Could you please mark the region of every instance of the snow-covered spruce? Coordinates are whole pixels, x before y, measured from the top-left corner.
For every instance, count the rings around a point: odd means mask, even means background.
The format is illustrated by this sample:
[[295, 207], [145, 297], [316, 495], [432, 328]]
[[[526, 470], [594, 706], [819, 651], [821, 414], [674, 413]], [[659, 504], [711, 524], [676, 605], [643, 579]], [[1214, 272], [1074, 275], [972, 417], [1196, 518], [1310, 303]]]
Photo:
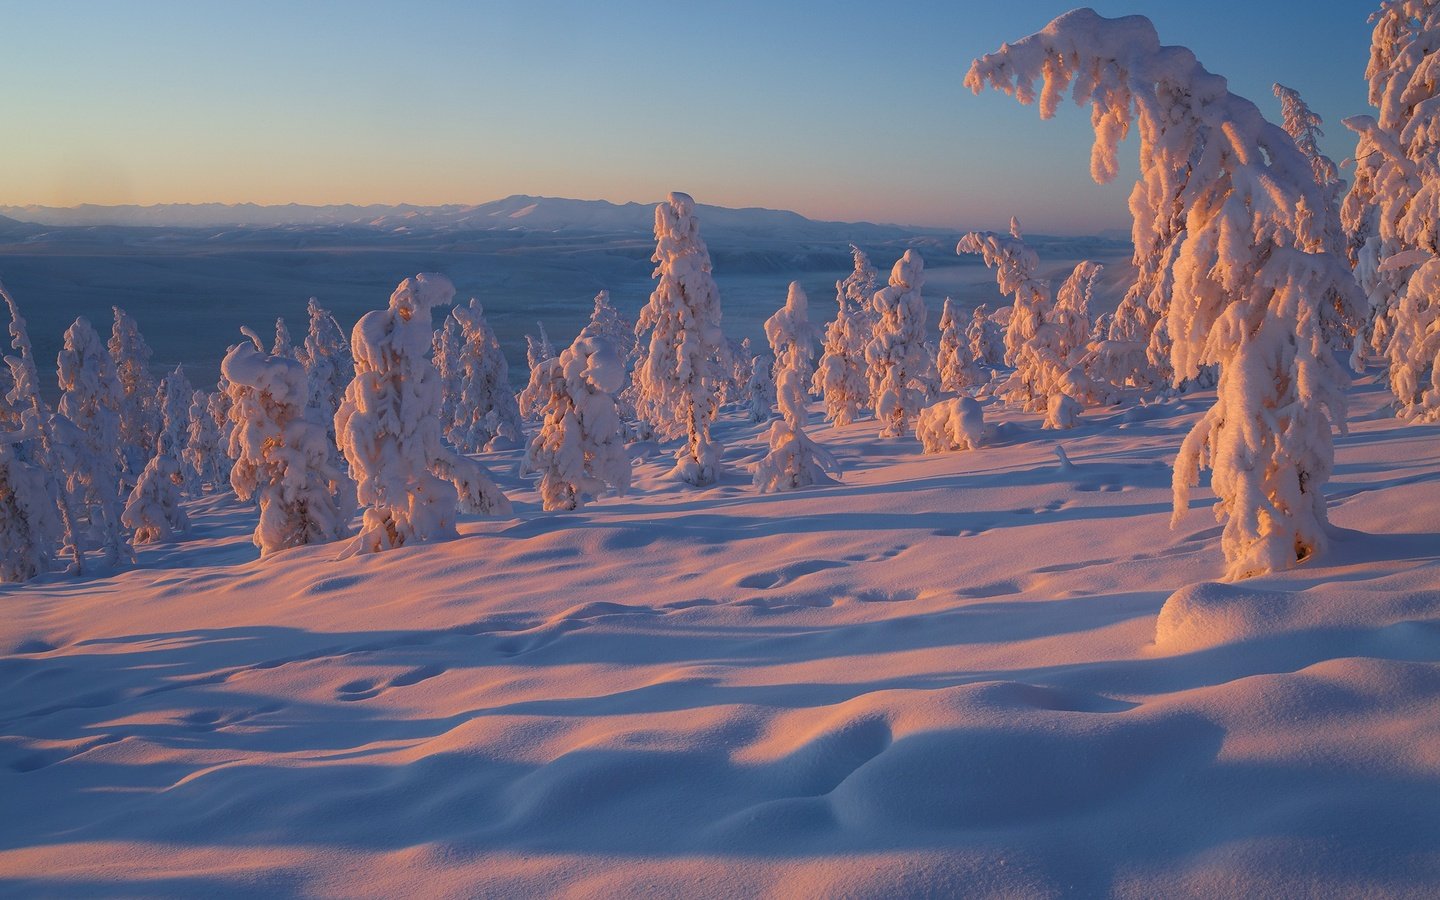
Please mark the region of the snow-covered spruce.
[[474, 453], [487, 449], [518, 446], [523, 439], [521, 414], [509, 383], [509, 369], [498, 339], [484, 317], [483, 306], [473, 297], [466, 306], [456, 305], [447, 318], [446, 329], [455, 328], [456, 345], [452, 362], [457, 391], [451, 404], [448, 440], [463, 453]]
[[523, 469], [541, 474], [539, 490], [544, 510], [572, 510], [581, 507], [588, 497], [598, 497], [610, 488], [623, 497], [631, 483], [631, 460], [625, 450], [623, 429], [613, 396], [624, 385], [625, 371], [619, 354], [609, 338], [586, 329], [558, 357], [538, 363], [531, 383], [546, 395], [540, 404], [541, 428], [529, 441]]
[[[184, 375], [183, 366], [178, 366], [162, 378], [159, 386], [160, 406], [159, 404], [160, 424], [157, 435], [156, 450], [157, 455], [168, 455], [180, 464], [189, 439], [190, 409], [194, 390]], [[184, 492], [194, 495], [199, 493], [199, 486], [191, 471], [181, 466], [180, 471]]]
[[[528, 373], [527, 383], [534, 383], [541, 368], [543, 363], [556, 358], [557, 354], [548, 336], [543, 322], [537, 322], [540, 334], [538, 338], [528, 333], [525, 336]], [[523, 390], [517, 397], [519, 413], [524, 421], [534, 422], [539, 419], [543, 397], [538, 394], [528, 394]]]
[[922, 376], [929, 362], [925, 344], [926, 311], [922, 295], [924, 276], [923, 259], [913, 250], [907, 250], [893, 266], [888, 286], [874, 293], [871, 305], [874, 322], [872, 333], [866, 348], [867, 373], [870, 389], [870, 404], [880, 425], [880, 437], [894, 437], [907, 433], [924, 402], [924, 393], [912, 384], [916, 378]]
[[1252, 103], [1228, 92], [1225, 80], [1206, 71], [1185, 47], [1162, 47], [1148, 18], [1106, 19], [1089, 10], [1076, 10], [1055, 20], [1045, 29], [973, 62], [965, 83], [977, 92], [989, 84], [1027, 103], [1039, 100], [1042, 117], [1050, 117], [1068, 88], [1078, 103], [1091, 103], [1095, 137], [1091, 174], [1102, 183], [1116, 176], [1118, 143], [1134, 124], [1141, 135], [1141, 178], [1131, 197], [1137, 280], [1126, 302], [1140, 301], [1164, 326], [1165, 340], [1152, 339], [1151, 350], [1164, 345], [1176, 379], [1196, 376], [1204, 365], [1220, 367], [1217, 403], [1184, 440], [1174, 472], [1174, 517], [1182, 518], [1201, 467], [1208, 463], [1223, 529], [1222, 545], [1232, 579], [1290, 566], [1324, 549], [1326, 516], [1323, 488], [1333, 467], [1332, 421], [1344, 426], [1346, 376], [1325, 344], [1326, 318], [1352, 315], [1358, 293], [1345, 263], [1326, 248], [1325, 199], [1306, 158], [1282, 129], [1266, 121]]
[[976, 366], [960, 326], [953, 299], [946, 296], [939, 322], [940, 336], [936, 360], [936, 366], [940, 384], [940, 390], [958, 393], [981, 383], [984, 379]]
[[309, 391], [309, 406], [316, 410], [316, 417], [325, 424], [328, 440], [333, 444], [335, 440], [333, 419], [343, 397], [345, 389], [354, 376], [354, 363], [348, 341], [334, 316], [313, 297], [307, 303], [309, 322], [307, 335], [295, 353], [306, 368]]
[[711, 438], [711, 425], [718, 410], [720, 384], [725, 375], [720, 365], [723, 342], [719, 293], [711, 272], [711, 262], [694, 214], [694, 201], [688, 194], [674, 192], [654, 210], [657, 247], [652, 257], [658, 282], [636, 324], [636, 333], [645, 347], [634, 373], [637, 414], [650, 424], [661, 439], [684, 438], [686, 443], [677, 453], [672, 476], [694, 485], [710, 485], [718, 479], [722, 447]]
[[[53, 549], [58, 542], [59, 555], [70, 557], [69, 573], [82, 574], [83, 560], [79, 518], [72, 503], [66, 473], [74, 470], [74, 455], [61, 445], [56, 435], [57, 429], [71, 435], [75, 429], [61, 416], [52, 414], [40, 398], [38, 370], [25, 322], [17, 303], [2, 283], [0, 293], [9, 313], [8, 333], [13, 354], [4, 356], [5, 390], [0, 396], [0, 428], [6, 435], [11, 504], [7, 516], [26, 515], [26, 522], [13, 521], [8, 536], [13, 542], [12, 574], [31, 567], [24, 560], [34, 560], [36, 574], [43, 572], [54, 557]], [[38, 477], [46, 502], [38, 501], [30, 477]]]
[[294, 342], [287, 325], [282, 317], [276, 317], [274, 337], [269, 355], [296, 359], [297, 355]]
[[988, 304], [982, 303], [973, 310], [971, 319], [966, 328], [965, 335], [971, 358], [977, 364], [994, 367], [1003, 363], [1004, 353], [1003, 339], [1006, 329], [1001, 327], [992, 317]]
[[916, 435], [926, 453], [935, 453], [976, 449], [982, 445], [984, 440], [983, 410], [979, 402], [969, 397], [956, 397], [935, 403], [921, 411], [916, 424]]
[[[822, 354], [812, 382], [812, 391], [822, 396], [825, 406], [825, 417], [837, 427], [845, 426], [856, 420], [867, 407], [870, 398], [865, 351], [871, 335], [871, 323], [867, 312], [868, 302], [856, 302], [849, 297], [851, 279], [863, 279], [874, 285], [874, 271], [860, 251], [852, 246], [858, 270], [845, 280], [836, 282], [837, 315], [826, 327]], [[869, 275], [859, 270], [862, 262]]]
[[240, 500], [256, 500], [260, 516], [252, 539], [262, 556], [300, 545], [334, 541], [344, 536], [354, 509], [354, 486], [347, 475], [332, 464], [332, 455], [323, 424], [307, 416], [308, 382], [304, 366], [292, 357], [264, 354], [257, 342], [246, 341], [232, 348], [221, 363], [231, 401], [230, 414], [235, 425], [230, 435], [230, 455], [235, 459], [230, 482]]
[[874, 319], [873, 298], [879, 287], [880, 276], [865, 253], [853, 243], [850, 247], [853, 265], [852, 270], [837, 286], [837, 304], [842, 302], [846, 305], [869, 325]]
[[1383, 351], [1389, 363], [1390, 384], [1399, 416], [1423, 422], [1440, 421], [1440, 299], [1433, 292], [1440, 279], [1440, 226], [1436, 212], [1440, 204], [1440, 81], [1435, 74], [1440, 64], [1440, 4], [1432, 0], [1386, 0], [1375, 15], [1369, 67], [1369, 99], [1378, 114], [1345, 119], [1345, 125], [1358, 133], [1355, 181], [1343, 205], [1344, 222], [1356, 255], [1356, 273], [1369, 298], [1372, 347]]
[[775, 361], [767, 356], [756, 356], [751, 358], [748, 368], [749, 374], [744, 393], [747, 416], [751, 422], [762, 423], [770, 420], [773, 416], [777, 400], [777, 389], [774, 370]]
[[186, 479], [184, 468], [180, 460], [171, 450], [166, 437], [162, 435], [162, 448], [149, 462], [130, 493], [122, 514], [122, 522], [133, 531], [134, 544], [168, 542], [189, 530], [189, 520], [182, 506], [182, 485]]
[[790, 282], [785, 305], [767, 320], [764, 327], [767, 340], [776, 358], [775, 371], [777, 402], [781, 417], [772, 424], [768, 435], [769, 451], [756, 465], [753, 475], [754, 484], [762, 492], [783, 491], [831, 481], [826, 472], [839, 471], [835, 458], [805, 434], [804, 427], [807, 416], [807, 386], [811, 374], [816, 328], [809, 320], [807, 297], [798, 282]]
[[334, 421], [341, 449], [357, 479], [358, 498], [364, 510], [362, 527], [353, 552], [376, 552], [412, 543], [454, 536], [458, 492], [460, 505], [467, 511], [498, 515], [509, 514], [510, 504], [479, 463], [445, 448], [441, 441], [439, 374], [429, 356], [432, 344], [431, 310], [452, 300], [455, 288], [444, 275], [421, 273], [400, 283], [390, 297], [388, 308], [365, 313], [351, 334], [356, 372]]
[[199, 488], [209, 487], [214, 490], [222, 490], [228, 483], [228, 472], [231, 464], [227, 454], [228, 437], [222, 431], [212, 410], [215, 397], [203, 391], [194, 390], [187, 411], [186, 439], [182, 457], [189, 469], [189, 476]]
[[31, 412], [26, 425], [16, 428], [0, 428], [0, 582], [24, 582], [46, 572], [50, 567], [61, 528], [55, 504], [48, 487], [46, 472], [28, 453], [26, 445], [39, 439], [38, 422]]
[[[134, 562], [134, 553], [121, 527], [122, 501], [120, 484], [121, 454], [132, 448], [121, 441], [121, 411], [127, 401], [112, 360], [98, 334], [84, 317], [77, 318], [68, 329], [56, 365], [61, 397], [58, 412], [73, 426], [56, 440], [65, 446], [67, 490], [77, 510], [83, 510], [88, 519], [88, 538], [99, 548], [103, 564], [110, 566]], [[153, 442], [153, 423], [147, 427]], [[147, 423], [151, 414], [148, 406], [145, 412]]]
[[120, 455], [122, 479], [128, 483], [136, 477], [154, 454], [159, 424], [159, 399], [156, 382], [150, 370], [152, 351], [142, 335], [134, 318], [116, 305], [112, 309], [114, 318], [108, 350], [114, 372], [123, 394], [116, 411], [119, 417], [117, 450]]

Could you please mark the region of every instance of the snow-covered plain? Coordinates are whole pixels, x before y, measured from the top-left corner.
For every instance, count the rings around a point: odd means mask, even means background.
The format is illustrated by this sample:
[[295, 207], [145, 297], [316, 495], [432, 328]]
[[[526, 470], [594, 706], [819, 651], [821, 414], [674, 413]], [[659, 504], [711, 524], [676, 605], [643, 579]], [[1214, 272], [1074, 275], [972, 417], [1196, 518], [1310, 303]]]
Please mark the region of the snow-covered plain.
[[1383, 376], [1372, 372], [1351, 388], [1350, 434], [1338, 438], [1329, 553], [1285, 573], [1227, 585], [1208, 491], [1197, 491], [1179, 529], [1170, 530], [1170, 465], [1182, 438], [1213, 395], [1087, 413], [1074, 431], [1041, 432], [1039, 416], [985, 407], [991, 440], [978, 451], [922, 456], [914, 439], [878, 440], [873, 419], [830, 430], [812, 405], [809, 433], [841, 462], [840, 485], [757, 496], [743, 467], [765, 453], [762, 427], [730, 411], [716, 425], [726, 464], [720, 484], [699, 490], [662, 479], [674, 460], [657, 447], [636, 467], [633, 491], [571, 513], [542, 513], [532, 483], [514, 475], [521, 450], [480, 455], [514, 502], [513, 518], [461, 520], [460, 539], [339, 561], [343, 544], [300, 547], [257, 560], [252, 509], [218, 497], [190, 504], [193, 539], [138, 548], [139, 566], [112, 577], [0, 586], [0, 893], [373, 896], [911, 896], [1433, 896], [1440, 870], [1440, 426], [1407, 426], [1391, 417]]

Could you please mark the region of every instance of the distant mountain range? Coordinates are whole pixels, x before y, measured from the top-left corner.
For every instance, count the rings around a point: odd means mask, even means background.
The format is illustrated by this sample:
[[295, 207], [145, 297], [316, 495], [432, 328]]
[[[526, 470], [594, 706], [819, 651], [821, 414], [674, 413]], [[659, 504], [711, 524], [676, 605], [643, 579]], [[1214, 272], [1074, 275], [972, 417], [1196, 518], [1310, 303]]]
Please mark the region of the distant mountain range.
[[[333, 205], [181, 204], [57, 207], [35, 206], [0, 206], [0, 216], [33, 225], [77, 227], [137, 227], [210, 229], [243, 227], [272, 228], [349, 228], [391, 233], [491, 231], [574, 232], [613, 234], [650, 233], [655, 204], [629, 203], [516, 195], [479, 205]], [[818, 242], [899, 240], [938, 231], [893, 225], [815, 221], [791, 211], [750, 208], [736, 209], [700, 204], [697, 208], [706, 233], [716, 230], [757, 239]]]

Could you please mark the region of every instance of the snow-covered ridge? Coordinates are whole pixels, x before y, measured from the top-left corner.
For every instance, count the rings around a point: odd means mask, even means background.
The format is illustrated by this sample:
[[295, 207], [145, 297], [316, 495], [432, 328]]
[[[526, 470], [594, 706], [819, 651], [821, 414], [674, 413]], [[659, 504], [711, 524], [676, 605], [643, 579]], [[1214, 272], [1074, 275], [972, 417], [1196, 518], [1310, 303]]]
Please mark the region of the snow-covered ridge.
[[[319, 226], [340, 226], [390, 231], [398, 229], [455, 230], [506, 230], [624, 232], [649, 231], [655, 203], [617, 202], [515, 195], [483, 204], [411, 205], [337, 205], [177, 204], [57, 207], [41, 206], [0, 206], [0, 214], [20, 222], [51, 226], [105, 226], [185, 228]], [[708, 229], [719, 228], [813, 240], [850, 240], [858, 234], [894, 237], [918, 233], [923, 229], [901, 226], [816, 221], [790, 211], [755, 208], [731, 208], [701, 204], [696, 207]]]

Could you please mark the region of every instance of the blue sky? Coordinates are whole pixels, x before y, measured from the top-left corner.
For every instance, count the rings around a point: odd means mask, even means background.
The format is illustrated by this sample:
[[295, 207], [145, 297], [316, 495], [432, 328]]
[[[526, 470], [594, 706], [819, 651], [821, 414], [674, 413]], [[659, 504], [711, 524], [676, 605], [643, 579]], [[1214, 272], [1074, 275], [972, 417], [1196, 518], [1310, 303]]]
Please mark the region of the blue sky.
[[[302, 202], [481, 202], [514, 193], [650, 201], [678, 188], [710, 203], [791, 208], [813, 217], [994, 228], [1016, 213], [1030, 230], [1083, 232], [1123, 226], [1132, 166], [1109, 188], [1088, 182], [1089, 116], [1069, 105], [1050, 123], [998, 93], [973, 96], [961, 83], [972, 58], [1038, 29], [1072, 2], [790, 3], [529, 2], [507, 3], [163, 3], [0, 2], [6, 45], [0, 59], [7, 149], [0, 173], [0, 203]], [[1372, 2], [1093, 2], [1102, 15], [1148, 14], [1165, 42], [1190, 46], [1204, 64], [1278, 120], [1270, 85], [1277, 79], [1299, 90], [1327, 122], [1326, 148], [1338, 161], [1354, 149], [1340, 118], [1367, 111], [1364, 78]]]

